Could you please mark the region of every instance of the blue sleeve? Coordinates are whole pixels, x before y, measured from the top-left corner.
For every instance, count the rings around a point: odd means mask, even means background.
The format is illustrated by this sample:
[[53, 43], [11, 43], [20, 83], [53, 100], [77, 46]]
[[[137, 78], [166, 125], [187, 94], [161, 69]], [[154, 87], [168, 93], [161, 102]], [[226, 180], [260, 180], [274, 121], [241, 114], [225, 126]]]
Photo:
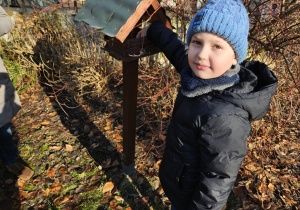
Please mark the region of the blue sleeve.
[[247, 139], [251, 130], [251, 125], [249, 121], [239, 116], [228, 114], [230, 115], [215, 117], [209, 120], [202, 128], [198, 140], [201, 156], [202, 163], [201, 167], [200, 180], [193, 196], [189, 209], [221, 209], [226, 203], [229, 195], [233, 187], [242, 162], [247, 152]]
[[179, 73], [180, 73], [183, 68], [188, 64], [187, 50], [188, 50], [187, 46], [182, 42], [180, 37], [178, 35], [168, 28], [165, 25], [158, 21], [154, 21], [150, 26], [147, 32], [147, 38], [151, 40], [166, 56], [171, 63]]

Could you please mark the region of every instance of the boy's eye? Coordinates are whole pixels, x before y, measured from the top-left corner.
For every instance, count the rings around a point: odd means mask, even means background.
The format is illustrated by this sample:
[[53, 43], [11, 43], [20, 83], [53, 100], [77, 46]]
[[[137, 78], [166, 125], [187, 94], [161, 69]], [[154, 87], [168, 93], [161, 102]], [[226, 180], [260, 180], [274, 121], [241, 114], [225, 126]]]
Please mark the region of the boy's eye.
[[201, 42], [195, 40], [193, 41], [191, 42], [198, 45], [201, 45]]
[[214, 48], [218, 49], [222, 49], [222, 47], [218, 45], [214, 45]]

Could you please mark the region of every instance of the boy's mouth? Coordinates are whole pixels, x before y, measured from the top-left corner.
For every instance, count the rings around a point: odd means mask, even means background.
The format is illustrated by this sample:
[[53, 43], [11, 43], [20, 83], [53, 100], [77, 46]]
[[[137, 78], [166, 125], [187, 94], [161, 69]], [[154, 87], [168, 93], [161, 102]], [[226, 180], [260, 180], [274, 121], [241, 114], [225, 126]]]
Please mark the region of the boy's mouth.
[[202, 64], [197, 63], [197, 65], [196, 63], [197, 69], [201, 70], [205, 70], [209, 68], [209, 66]]

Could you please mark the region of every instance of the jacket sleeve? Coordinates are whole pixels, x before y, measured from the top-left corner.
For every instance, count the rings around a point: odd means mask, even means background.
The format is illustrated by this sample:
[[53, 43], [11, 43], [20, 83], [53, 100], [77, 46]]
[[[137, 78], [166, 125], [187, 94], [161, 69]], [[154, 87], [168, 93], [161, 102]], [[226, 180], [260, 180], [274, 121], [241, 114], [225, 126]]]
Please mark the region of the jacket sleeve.
[[247, 152], [247, 137], [249, 136], [251, 129], [251, 125], [249, 121], [236, 115], [228, 114], [209, 119], [207, 123], [201, 127], [201, 130], [199, 135], [198, 142], [201, 154], [201, 166], [200, 181], [193, 195], [193, 198], [191, 203], [189, 209], [221, 209], [226, 203], [229, 195], [233, 187], [242, 162]]
[[0, 6], [0, 36], [2, 36], [7, 33], [12, 29], [12, 23], [11, 23], [9, 15], [6, 13], [4, 9]]
[[182, 42], [180, 37], [178, 35], [168, 28], [165, 25], [158, 21], [154, 21], [150, 26], [147, 32], [147, 38], [151, 40], [166, 56], [171, 63], [179, 73], [180, 73], [183, 68], [188, 64], [187, 50], [188, 50], [187, 46]]
[[0, 36], [2, 36], [7, 33], [11, 30], [13, 25], [12, 24], [9, 16], [1, 6], [0, 7]]

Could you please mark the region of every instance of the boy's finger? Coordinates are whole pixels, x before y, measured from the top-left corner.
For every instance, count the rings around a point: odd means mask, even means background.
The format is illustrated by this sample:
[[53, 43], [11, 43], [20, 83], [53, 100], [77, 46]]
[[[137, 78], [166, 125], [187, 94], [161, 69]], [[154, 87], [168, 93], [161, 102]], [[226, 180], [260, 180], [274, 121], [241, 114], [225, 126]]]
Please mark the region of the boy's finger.
[[138, 32], [136, 36], [136, 38], [140, 38], [145, 36], [144, 35], [143, 30], [142, 30]]
[[137, 33], [136, 38], [146, 37], [147, 33], [147, 31], [149, 27], [145, 27], [147, 28], [144, 28]]

